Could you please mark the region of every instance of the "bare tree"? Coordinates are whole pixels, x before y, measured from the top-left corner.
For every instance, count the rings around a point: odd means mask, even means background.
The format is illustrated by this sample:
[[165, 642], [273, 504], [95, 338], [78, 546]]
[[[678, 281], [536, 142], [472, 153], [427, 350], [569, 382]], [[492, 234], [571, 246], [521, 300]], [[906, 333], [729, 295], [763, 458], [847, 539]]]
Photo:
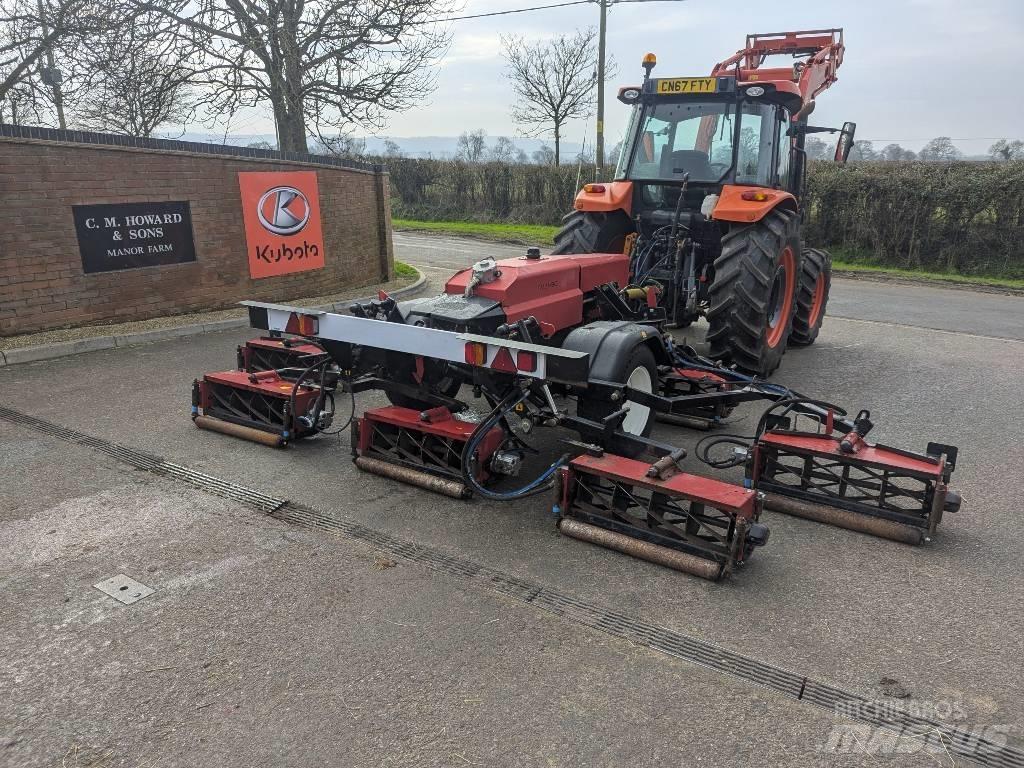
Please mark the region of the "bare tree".
[[891, 143], [882, 149], [879, 154], [879, 158], [886, 161], [912, 161], [916, 159], [916, 154], [911, 150], [906, 149], [897, 143]]
[[206, 51], [205, 82], [212, 91], [212, 110], [230, 114], [239, 107], [268, 103], [272, 107], [281, 150], [307, 151], [307, 132], [311, 129], [321, 138], [326, 129], [344, 129], [358, 122], [363, 129], [383, 126], [386, 112], [408, 109], [434, 88], [434, 77], [427, 67], [444, 54], [449, 38], [447, 27], [432, 22], [449, 10], [451, 0], [133, 0], [143, 9], [163, 14], [196, 40]]
[[386, 139], [384, 142], [384, 157], [389, 158], [400, 158], [404, 157], [404, 153], [400, 145], [392, 139]]
[[185, 125], [195, 115], [197, 100], [191, 84], [201, 63], [202, 54], [192, 41], [167, 31], [152, 23], [153, 19], [137, 18], [135, 23], [104, 37], [102, 45], [93, 46], [85, 55], [90, 74], [75, 111], [78, 122], [89, 129], [129, 135], [149, 137], [163, 124]]
[[816, 136], [808, 136], [805, 141], [804, 149], [809, 160], [823, 160], [830, 156], [830, 145], [822, 139]]
[[918, 158], [923, 161], [936, 162], [951, 162], [959, 159], [963, 155], [949, 137], [937, 137], [928, 142], [921, 150], [918, 155]]
[[859, 140], [854, 143], [853, 148], [850, 153], [849, 160], [856, 162], [867, 162], [879, 160], [878, 154], [874, 149], [873, 142], [866, 140]]
[[497, 138], [496, 143], [488, 150], [488, 159], [494, 162], [509, 163], [513, 163], [518, 161], [520, 155], [525, 157], [525, 153], [518, 149], [512, 141], [507, 137], [502, 136]]
[[124, 14], [119, 12], [116, 0], [0, 0], [0, 102], [5, 105], [7, 114], [18, 121], [30, 115], [36, 122], [47, 122], [48, 113], [54, 111], [63, 114], [62, 84], [55, 85], [61, 77], [67, 78], [69, 67], [56, 65], [68, 52], [80, 50], [91, 45], [95, 35], [124, 23]]
[[1000, 139], [991, 146], [988, 151], [989, 155], [995, 160], [1005, 162], [1024, 159], [1024, 143], [1020, 140], [1015, 140], [1009, 141], [1004, 139]]
[[532, 162], [539, 165], [555, 165], [555, 153], [552, 147], [546, 144], [542, 144], [539, 148], [532, 153]]
[[351, 159], [360, 159], [366, 156], [366, 142], [364, 138], [360, 138], [345, 134], [340, 134], [333, 137], [325, 137], [321, 136], [319, 140], [327, 153], [341, 157]]
[[554, 140], [554, 164], [558, 166], [560, 159], [560, 144], [564, 126], [568, 121], [585, 117], [589, 114], [595, 98], [597, 57], [594, 44], [595, 34], [594, 29], [578, 30], [571, 36], [561, 35], [546, 42], [528, 44], [524, 38], [512, 36], [502, 37], [504, 53], [514, 91], [518, 99], [512, 110], [513, 119], [525, 127], [528, 135], [535, 136], [551, 134]]
[[464, 132], [458, 137], [456, 152], [456, 159], [462, 160], [468, 162], [479, 162], [483, 160], [487, 151], [486, 142], [486, 133], [482, 128], [471, 132]]

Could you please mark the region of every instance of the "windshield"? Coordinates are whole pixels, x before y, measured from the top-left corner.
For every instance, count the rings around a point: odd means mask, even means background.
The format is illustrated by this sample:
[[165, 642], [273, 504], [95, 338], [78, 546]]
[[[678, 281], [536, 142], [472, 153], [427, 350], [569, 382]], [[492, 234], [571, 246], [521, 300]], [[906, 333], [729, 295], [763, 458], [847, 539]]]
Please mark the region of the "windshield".
[[647, 107], [643, 112], [631, 164], [625, 152], [622, 162], [620, 177], [634, 179], [652, 179], [681, 180], [684, 173], [689, 173], [691, 181], [715, 182], [730, 168], [732, 156], [735, 102], [702, 102], [684, 101], [679, 102], [659, 102]]
[[[688, 172], [691, 182], [718, 182], [730, 169], [733, 159], [734, 134], [736, 127], [736, 102], [716, 101], [686, 101], [661, 101], [636, 110], [631, 121], [630, 134], [637, 145], [632, 155], [624, 148], [617, 171], [617, 178], [678, 181]], [[774, 105], [746, 101], [742, 106], [736, 177], [737, 183], [770, 184], [775, 136]]]

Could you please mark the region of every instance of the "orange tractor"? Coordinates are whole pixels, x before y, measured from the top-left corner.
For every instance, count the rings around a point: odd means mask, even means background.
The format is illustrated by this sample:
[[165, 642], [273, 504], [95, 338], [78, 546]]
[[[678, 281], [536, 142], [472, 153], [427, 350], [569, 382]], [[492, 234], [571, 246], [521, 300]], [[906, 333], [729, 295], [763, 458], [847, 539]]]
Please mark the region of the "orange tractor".
[[[656, 61], [653, 53], [644, 57], [645, 77], [642, 86], [620, 88], [618, 99], [634, 107], [613, 182], [586, 184], [555, 238], [555, 253], [629, 252], [632, 284], [642, 288], [655, 283], [670, 322], [681, 328], [705, 316], [711, 357], [762, 377], [776, 370], [788, 345], [813, 344], [823, 321], [830, 287], [831, 261], [827, 252], [802, 246], [800, 229], [807, 157], [804, 147], [806, 135], [823, 132], [839, 133], [834, 160], [845, 163], [853, 144], [855, 124], [847, 122], [842, 129], [814, 127], [806, 123], [817, 95], [836, 81], [844, 50], [842, 29], [748, 35], [745, 48], [715, 66], [709, 77], [651, 78]], [[783, 56], [794, 59], [785, 66], [764, 67], [767, 58]]]

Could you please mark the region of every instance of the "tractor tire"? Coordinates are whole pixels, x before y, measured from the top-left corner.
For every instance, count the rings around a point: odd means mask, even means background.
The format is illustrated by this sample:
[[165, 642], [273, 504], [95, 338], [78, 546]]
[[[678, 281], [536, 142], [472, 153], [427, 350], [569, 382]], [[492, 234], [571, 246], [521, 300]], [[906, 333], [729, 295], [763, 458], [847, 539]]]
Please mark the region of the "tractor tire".
[[555, 244], [551, 254], [604, 253], [620, 253], [624, 251], [626, 237], [633, 229], [630, 220], [623, 211], [603, 212], [592, 212], [574, 211], [563, 217], [561, 227], [554, 237]]
[[800, 276], [797, 292], [797, 303], [789, 340], [790, 346], [805, 346], [813, 344], [818, 335], [824, 319], [830, 290], [832, 268], [830, 255], [822, 250], [805, 248], [802, 253]]
[[733, 228], [723, 237], [721, 254], [715, 262], [715, 276], [709, 291], [708, 330], [707, 337], [712, 358], [735, 364], [739, 369], [765, 378], [777, 369], [786, 350], [794, 319], [801, 255], [797, 215], [789, 211], [776, 209], [758, 223]]
[[[658, 386], [657, 364], [653, 353], [648, 345], [640, 344], [630, 353], [615, 380], [626, 384], [640, 391], [656, 393]], [[622, 425], [622, 431], [644, 437], [649, 437], [655, 421], [655, 413], [649, 407], [626, 401], [625, 405], [630, 405], [630, 411]], [[583, 418], [598, 421], [621, 409], [624, 404], [598, 400], [588, 400], [582, 395], [577, 402], [577, 415]], [[620, 440], [612, 440], [611, 444], [603, 446], [608, 451], [617, 455], [633, 458], [644, 452], [625, 444]]]

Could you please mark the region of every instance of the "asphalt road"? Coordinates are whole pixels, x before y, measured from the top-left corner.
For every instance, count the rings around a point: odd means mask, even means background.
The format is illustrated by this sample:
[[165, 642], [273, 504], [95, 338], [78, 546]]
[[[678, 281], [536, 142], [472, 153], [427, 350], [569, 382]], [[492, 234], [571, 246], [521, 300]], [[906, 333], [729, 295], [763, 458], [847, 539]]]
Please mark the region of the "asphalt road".
[[[859, 279], [835, 278], [833, 283], [828, 306], [828, 316], [974, 334], [996, 338], [1024, 340], [1024, 297], [918, 285], [908, 288], [906, 283]], [[429, 275], [442, 280], [456, 269], [463, 268], [487, 256], [505, 258], [523, 255], [526, 247], [503, 244], [493, 244], [469, 239], [437, 236], [413, 232], [396, 232], [394, 236], [395, 256], [400, 260], [416, 266]]]
[[[116, 462], [106, 456], [0, 420], [0, 584], [6, 603], [0, 626], [0, 766], [93, 765], [950, 765], [946, 754], [833, 752], [828, 741], [846, 721], [820, 709], [654, 652], [400, 559], [390, 568], [373, 549], [324, 533], [301, 530]], [[350, 461], [347, 434], [314, 439], [280, 452], [194, 428], [187, 415], [192, 378], [233, 365], [235, 345], [252, 333], [226, 332], [1, 369], [0, 404], [330, 513], [667, 629], [875, 698], [900, 694], [899, 704], [1024, 746], [1020, 661], [1024, 654], [1024, 586], [1017, 529], [1024, 433], [1021, 328], [998, 318], [1020, 298], [838, 280], [836, 291], [894, 289], [889, 304], [917, 307], [926, 326], [944, 320], [934, 302], [970, 302], [972, 324], [943, 330], [832, 316], [814, 347], [788, 352], [777, 379], [829, 400], [872, 409], [878, 441], [920, 451], [929, 440], [956, 443], [962, 451], [953, 483], [966, 498], [961, 514], [946, 517], [934, 543], [916, 549], [766, 512], [772, 540], [732, 580], [714, 585], [557, 535], [543, 497], [513, 503], [457, 502], [358, 472]], [[491, 247], [396, 234], [396, 254], [438, 278]], [[124, 609], [90, 586], [120, 571], [158, 588], [157, 594]], [[655, 435], [685, 445], [693, 434], [660, 426]], [[747, 435], [759, 410], [751, 406], [731, 429]], [[440, 253], [427, 264], [414, 253]], [[360, 409], [382, 403], [368, 394]]]

